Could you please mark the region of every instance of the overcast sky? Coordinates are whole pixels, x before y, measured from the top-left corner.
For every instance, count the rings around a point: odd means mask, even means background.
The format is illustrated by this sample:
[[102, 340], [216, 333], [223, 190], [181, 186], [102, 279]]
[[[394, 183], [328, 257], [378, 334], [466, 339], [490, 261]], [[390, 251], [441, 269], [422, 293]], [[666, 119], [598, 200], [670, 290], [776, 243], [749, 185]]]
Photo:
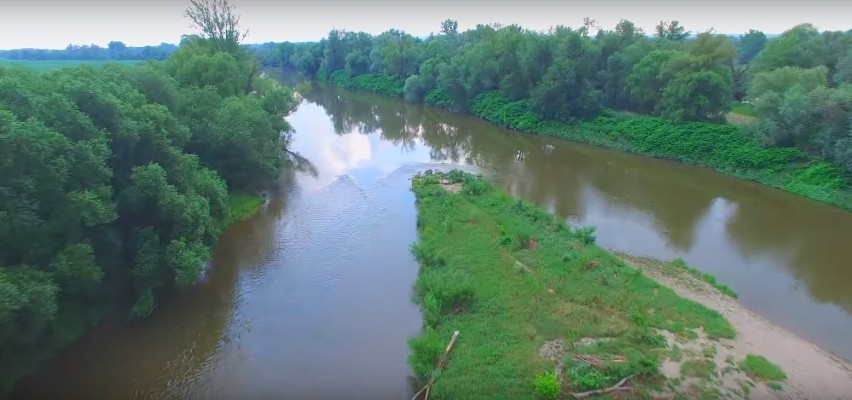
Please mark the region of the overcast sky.
[[[568, 0], [462, 1], [437, 0], [433, 1], [375, 0], [359, 1], [323, 0], [279, 1], [269, 0], [231, 0], [242, 17], [241, 24], [251, 31], [246, 42], [289, 41], [313, 41], [322, 38], [332, 28], [379, 33], [390, 28], [397, 28], [419, 36], [438, 31], [442, 20], [449, 18], [457, 19], [460, 31], [482, 23], [517, 23], [528, 29], [543, 30], [559, 24], [578, 27], [586, 16], [596, 19], [603, 27], [611, 28], [622, 18], [629, 19], [648, 32], [661, 20], [678, 20], [690, 31], [701, 31], [712, 28], [721, 33], [741, 33], [751, 28], [770, 33], [779, 33], [799, 23], [811, 22], [821, 30], [852, 30], [852, 0], [777, 1], [757, 0], [674, 1], [670, 0], [588, 0], [583, 2]], [[70, 44], [96, 44], [102, 46], [112, 40], [122, 41], [131, 46], [154, 45], [164, 42], [178, 43], [182, 34], [193, 32], [182, 14], [190, 0], [0, 0], [0, 48], [63, 48]]]

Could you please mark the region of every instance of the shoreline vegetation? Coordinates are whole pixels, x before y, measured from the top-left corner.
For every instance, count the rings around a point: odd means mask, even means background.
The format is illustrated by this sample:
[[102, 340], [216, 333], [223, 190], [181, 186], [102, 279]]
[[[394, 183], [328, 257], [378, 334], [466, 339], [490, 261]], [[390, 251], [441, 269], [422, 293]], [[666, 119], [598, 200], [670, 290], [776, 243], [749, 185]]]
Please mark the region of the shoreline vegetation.
[[[186, 36], [166, 60], [145, 63], [104, 61], [41, 62], [44, 68], [29, 68], [34, 62], [0, 62], [0, 158], [4, 162], [0, 184], [0, 350], [0, 398], [12, 390], [17, 381], [110, 316], [141, 323], [157, 309], [158, 301], [196, 283], [226, 226], [253, 215], [264, 200], [250, 193], [275, 181], [293, 153], [286, 150], [295, 132], [285, 119], [300, 103], [294, 92], [263, 73], [255, 56], [240, 42], [245, 36], [228, 1], [194, 0], [185, 14], [200, 32]], [[47, 68], [79, 63], [68, 68]]]
[[[412, 178], [417, 207], [418, 240], [411, 248], [421, 267], [415, 286], [415, 300], [423, 311], [423, 333], [411, 339], [409, 362], [415, 375], [424, 382], [433, 378], [432, 399], [561, 399], [613, 392], [632, 398], [729, 398], [811, 397], [824, 392], [828, 398], [848, 392], [852, 370], [849, 364], [747, 311], [730, 294], [720, 290], [712, 277], [698, 276], [681, 261], [665, 262], [611, 252], [596, 245], [593, 227], [569, 227], [562, 219], [492, 186], [485, 178], [456, 170], [446, 173], [427, 171]], [[461, 332], [449, 360], [440, 362], [447, 341], [455, 331]]]
[[[497, 91], [490, 91], [474, 97], [468, 113], [496, 125], [525, 133], [550, 136], [570, 141], [585, 143], [621, 151], [712, 169], [723, 174], [758, 183], [852, 211], [852, 192], [847, 183], [848, 178], [835, 166], [818, 157], [810, 156], [795, 148], [763, 147], [745, 132], [743, 126], [706, 122], [675, 122], [659, 117], [607, 110], [593, 120], [568, 123], [543, 119], [533, 112], [527, 100], [511, 101]], [[343, 71], [338, 71], [327, 81], [333, 85], [348, 89], [403, 99], [403, 81], [390, 76], [371, 74], [350, 77]], [[448, 96], [437, 89], [424, 97], [423, 105], [446, 109], [452, 112], [465, 112], [455, 106]]]
[[224, 224], [225, 228], [226, 228], [235, 223], [249, 219], [259, 211], [265, 200], [259, 195], [241, 192], [239, 193], [229, 194], [227, 201], [227, 217]]
[[662, 21], [649, 33], [624, 18], [611, 28], [601, 27], [593, 18], [585, 18], [580, 27], [557, 25], [545, 31], [526, 29], [518, 25], [478, 24], [461, 32], [457, 21], [448, 19], [440, 23], [440, 32], [421, 38], [394, 28], [378, 34], [333, 29], [320, 41], [295, 43], [266, 43], [255, 49], [263, 65], [295, 70], [312, 80], [474, 115], [500, 126], [534, 134], [546, 135], [706, 167], [852, 211], [852, 31], [821, 31], [810, 23], [801, 23], [772, 38], [755, 29], [739, 35], [725, 35], [714, 31], [690, 32], [676, 20]]

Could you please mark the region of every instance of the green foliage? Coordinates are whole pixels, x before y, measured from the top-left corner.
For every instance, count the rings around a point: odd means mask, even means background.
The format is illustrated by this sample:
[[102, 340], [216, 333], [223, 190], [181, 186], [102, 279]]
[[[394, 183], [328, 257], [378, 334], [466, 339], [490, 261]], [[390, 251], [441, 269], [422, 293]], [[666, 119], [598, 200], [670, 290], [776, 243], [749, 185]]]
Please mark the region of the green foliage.
[[404, 88], [405, 82], [401, 80], [397, 77], [377, 74], [368, 74], [351, 77], [343, 70], [337, 70], [331, 76], [330, 81], [336, 85], [351, 89], [365, 91], [393, 97], [404, 97]]
[[615, 379], [611, 376], [592, 367], [589, 363], [583, 362], [579, 362], [574, 364], [566, 370], [568, 380], [571, 386], [575, 388], [579, 391], [586, 391], [599, 389], [613, 385]]
[[446, 92], [441, 89], [433, 89], [427, 94], [423, 100], [424, 104], [435, 107], [449, 109], [455, 109], [456, 107], [454, 104], [453, 100]]
[[411, 338], [408, 342], [411, 352], [408, 358], [408, 362], [411, 366], [415, 376], [425, 377], [431, 375], [436, 364], [440, 358], [444, 350], [447, 338], [441, 337], [437, 331], [427, 327], [419, 336]]
[[255, 214], [263, 202], [262, 198], [256, 195], [241, 193], [233, 193], [228, 195], [227, 202], [227, 218], [225, 224], [228, 225], [238, 221], [244, 220]]
[[572, 234], [579, 242], [588, 245], [594, 244], [596, 240], [595, 232], [596, 228], [593, 226], [586, 226], [584, 227], [579, 227], [573, 230]]
[[761, 355], [748, 354], [744, 360], [740, 364], [740, 368], [748, 375], [752, 378], [761, 381], [784, 381], [787, 377], [781, 368], [771, 362]]
[[10, 60], [0, 59], [0, 67], [5, 65], [23, 67], [39, 73], [48, 72], [76, 66], [82, 64], [97, 66], [102, 66], [108, 64], [125, 64], [130, 65], [139, 63], [141, 61], [133, 60]]
[[85, 64], [35, 75], [25, 68], [0, 66], [0, 205], [0, 377], [0, 394], [8, 390], [14, 381], [113, 312], [123, 312], [137, 319], [152, 314], [161, 295], [195, 283], [224, 225], [256, 209], [260, 199], [240, 195], [229, 197], [227, 192], [247, 188], [275, 178], [282, 163], [282, 148], [292, 130], [283, 119], [298, 103], [291, 92], [250, 71], [257, 65], [244, 49], [219, 50], [204, 38], [187, 39], [170, 60], [160, 64], [111, 64], [100, 66]]
[[[444, 174], [433, 173], [416, 176], [412, 183], [418, 205], [418, 243], [411, 247], [421, 264], [415, 295], [424, 317], [424, 333], [409, 342], [412, 352], [408, 362], [419, 378], [428, 378], [453, 331], [462, 332], [446, 366], [431, 392], [436, 399], [461, 398], [469, 399], [504, 398], [521, 399], [548, 398], [562, 389], [552, 384], [559, 376], [535, 378], [530, 372], [553, 368], [550, 362], [533, 356], [546, 341], [564, 337], [568, 343], [584, 337], [607, 337], [611, 340], [574, 348], [566, 357], [565, 385], [573, 389], [606, 387], [630, 375], [653, 376], [659, 368], [661, 349], [667, 343], [653, 329], [667, 329], [676, 333], [702, 326], [710, 337], [734, 337], [733, 328], [716, 312], [682, 298], [641, 274], [607, 251], [593, 244], [585, 244], [568, 229], [555, 229], [565, 223], [534, 205], [512, 197], [490, 185], [478, 192], [453, 194], [441, 188], [441, 179], [468, 184], [485, 178], [458, 171]], [[606, 362], [600, 369], [576, 364], [573, 355], [581, 353], [612, 361], [622, 355], [627, 362]], [[538, 246], [494, 246], [495, 240], [504, 236], [512, 243], [528, 242], [534, 237]]]
[[[446, 109], [467, 112], [502, 126], [532, 133], [541, 133], [703, 166], [852, 209], [850, 178], [852, 174], [852, 83], [852, 36], [845, 32], [820, 32], [807, 23], [792, 28], [777, 38], [768, 39], [762, 32], [751, 30], [736, 38], [704, 31], [693, 36], [676, 21], [659, 23], [654, 39], [647, 37], [629, 21], [622, 21], [612, 30], [601, 29], [592, 40], [588, 26], [578, 29], [560, 26], [546, 32], [533, 32], [517, 26], [480, 25], [459, 33], [449, 19], [443, 28], [446, 33], [420, 40], [394, 29], [375, 36], [362, 32], [331, 31], [326, 39], [315, 43], [265, 45], [262, 57], [268, 64], [297, 68], [306, 75], [344, 87], [387, 95]], [[842, 188], [833, 180], [804, 182], [796, 178], [802, 167], [823, 161], [833, 164], [842, 173]], [[741, 126], [722, 125], [733, 103], [735, 113], [755, 118]], [[188, 76], [201, 80], [207, 72], [215, 77], [231, 62], [224, 60], [211, 61], [210, 71]], [[196, 71], [191, 64], [183, 63], [188, 71]]]
[[561, 387], [557, 376], [555, 372], [551, 371], [540, 375], [537, 375], [534, 380], [535, 393], [543, 399], [550, 400], [555, 400], [558, 398], [561, 391]]
[[539, 129], [541, 125], [541, 120], [531, 109], [527, 101], [523, 101], [510, 102], [504, 95], [496, 91], [484, 93], [472, 101], [471, 110], [473, 114], [496, 124], [523, 131], [535, 131]]

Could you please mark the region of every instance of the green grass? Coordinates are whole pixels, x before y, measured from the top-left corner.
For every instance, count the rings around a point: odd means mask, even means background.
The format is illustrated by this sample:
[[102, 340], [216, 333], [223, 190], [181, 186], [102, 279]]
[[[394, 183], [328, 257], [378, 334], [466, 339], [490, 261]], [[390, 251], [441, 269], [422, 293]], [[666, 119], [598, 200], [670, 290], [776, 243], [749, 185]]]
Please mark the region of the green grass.
[[[541, 345], [556, 338], [568, 344], [564, 365], [562, 390], [574, 392], [610, 386], [625, 377], [638, 375], [634, 382], [637, 391], [647, 392], [668, 350], [666, 340], [654, 331], [662, 328], [676, 333], [702, 327], [711, 338], [734, 337], [734, 329], [719, 313], [680, 297], [670, 289], [655, 282], [596, 244], [590, 230], [570, 228], [563, 220], [495, 188], [483, 178], [456, 171], [443, 175], [428, 173], [414, 178], [412, 185], [418, 202], [418, 240], [411, 249], [421, 266], [414, 295], [422, 310], [424, 323], [422, 334], [410, 340], [410, 366], [421, 380], [438, 374], [430, 399], [537, 399], [536, 378], [554, 369], [553, 363], [538, 356]], [[435, 365], [454, 330], [461, 331], [446, 368], [435, 371]], [[451, 194], [440, 186], [442, 177], [463, 185], [461, 194]], [[581, 338], [609, 338], [589, 345], [570, 346]]]
[[135, 60], [14, 60], [0, 59], [0, 66], [4, 65], [22, 66], [30, 69], [36, 72], [47, 72], [59, 69], [73, 67], [82, 64], [97, 66], [102, 66], [110, 63], [133, 64], [140, 62]]
[[777, 391], [783, 391], [783, 386], [781, 383], [777, 382], [767, 382], [766, 385], [770, 388]]
[[226, 226], [239, 221], [247, 219], [256, 213], [263, 202], [263, 199], [259, 196], [251, 194], [241, 193], [236, 193], [234, 194], [230, 194], [227, 201], [228, 217], [225, 223]]
[[716, 374], [716, 366], [714, 360], [704, 359], [696, 359], [694, 360], [690, 360], [683, 363], [680, 370], [681, 374], [686, 377], [693, 377], [705, 379], [712, 379]]
[[786, 375], [781, 368], [771, 362], [761, 355], [748, 354], [739, 367], [751, 378], [760, 381], [782, 381], [786, 379]]
[[738, 298], [738, 293], [726, 285], [718, 283], [713, 275], [708, 273], [704, 273], [688, 265], [685, 261], [680, 258], [677, 258], [670, 263], [679, 268], [685, 269], [688, 273], [701, 280], [708, 283], [724, 294], [734, 298]]
[[743, 103], [736, 102], [731, 105], [730, 112], [738, 114], [749, 117], [758, 117], [757, 112], [752, 105]]

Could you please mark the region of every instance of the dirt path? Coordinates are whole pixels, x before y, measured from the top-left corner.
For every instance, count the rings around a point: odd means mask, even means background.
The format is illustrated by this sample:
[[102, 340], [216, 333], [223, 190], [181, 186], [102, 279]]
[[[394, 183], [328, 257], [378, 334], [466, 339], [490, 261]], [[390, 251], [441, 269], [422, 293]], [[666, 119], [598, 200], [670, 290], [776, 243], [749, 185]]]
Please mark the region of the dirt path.
[[[679, 295], [702, 304], [721, 313], [736, 329], [736, 338], [732, 340], [711, 340], [698, 331], [693, 338], [678, 338], [663, 331], [671, 346], [677, 345], [679, 357], [671, 357], [662, 367], [663, 372], [679, 386], [677, 391], [684, 393], [707, 391], [729, 398], [772, 399], [844, 400], [852, 399], [852, 364], [819, 348], [814, 344], [772, 323], [747, 309], [735, 299], [720, 292], [708, 284], [687, 273], [672, 273], [672, 269], [657, 261], [620, 254], [623, 258], [635, 267], [642, 269], [646, 275], [671, 288]], [[748, 376], [737, 366], [749, 354], [762, 355], [783, 369], [788, 377], [782, 383], [780, 390], [769, 388], [771, 386]], [[691, 360], [703, 359], [716, 363], [716, 372], [709, 379], [699, 380], [681, 376], [683, 363]]]

